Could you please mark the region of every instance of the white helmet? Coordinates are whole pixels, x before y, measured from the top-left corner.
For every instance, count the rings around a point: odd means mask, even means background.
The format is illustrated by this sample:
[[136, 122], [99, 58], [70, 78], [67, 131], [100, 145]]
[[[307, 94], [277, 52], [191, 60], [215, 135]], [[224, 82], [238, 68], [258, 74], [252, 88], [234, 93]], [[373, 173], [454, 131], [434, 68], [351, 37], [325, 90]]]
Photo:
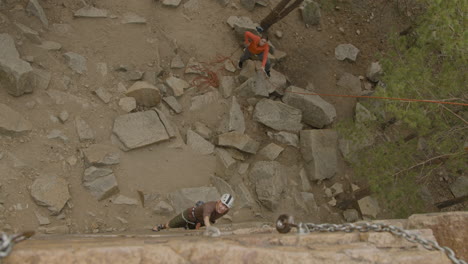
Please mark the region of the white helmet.
[[227, 193], [222, 195], [220, 201], [229, 208], [232, 208], [234, 201], [234, 197], [231, 195]]

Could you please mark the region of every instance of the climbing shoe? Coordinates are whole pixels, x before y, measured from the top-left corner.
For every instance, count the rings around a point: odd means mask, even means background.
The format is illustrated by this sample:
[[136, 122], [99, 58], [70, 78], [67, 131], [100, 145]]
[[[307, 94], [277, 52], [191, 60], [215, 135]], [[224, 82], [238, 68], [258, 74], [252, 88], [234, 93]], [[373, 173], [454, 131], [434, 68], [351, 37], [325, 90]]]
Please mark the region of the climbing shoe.
[[269, 79], [271, 76], [270, 71], [265, 71], [265, 72]]
[[242, 69], [243, 65], [243, 62], [241, 61], [239, 61], [238, 65], [239, 69]]
[[166, 228], [165, 225], [161, 224], [158, 225], [152, 228], [152, 231], [157, 232], [158, 232]]

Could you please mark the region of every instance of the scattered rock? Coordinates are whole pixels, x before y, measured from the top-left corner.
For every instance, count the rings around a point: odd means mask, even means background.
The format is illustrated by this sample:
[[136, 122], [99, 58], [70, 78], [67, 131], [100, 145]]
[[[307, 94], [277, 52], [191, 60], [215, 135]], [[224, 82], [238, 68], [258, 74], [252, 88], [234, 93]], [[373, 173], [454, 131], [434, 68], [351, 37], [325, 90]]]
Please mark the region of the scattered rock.
[[361, 210], [362, 215], [365, 216], [376, 218], [379, 212], [380, 212], [380, 208], [378, 202], [373, 198], [369, 196], [367, 196], [357, 201]]
[[75, 124], [78, 136], [79, 136], [80, 141], [84, 142], [85, 141], [90, 141], [94, 140], [95, 136], [93, 131], [89, 126], [81, 117], [77, 116], [75, 119]]
[[176, 131], [173, 127], [171, 123], [167, 118], [164, 113], [156, 108], [153, 108], [154, 111], [158, 114], [159, 118], [164, 126], [169, 137], [172, 138], [176, 137]]
[[310, 213], [315, 213], [318, 211], [318, 207], [315, 200], [313, 193], [307, 192], [302, 192], [300, 193], [305, 204], [307, 208]]
[[357, 211], [358, 210], [352, 209], [348, 209], [343, 212], [344, 219], [345, 217], [346, 222], [355, 222], [359, 220], [359, 215]]
[[383, 74], [383, 71], [381, 66], [379, 62], [372, 62], [368, 69], [367, 70], [366, 76], [370, 81], [375, 82], [379, 82], [382, 74]]
[[113, 203], [119, 205], [138, 205], [138, 200], [136, 199], [131, 198], [121, 195], [119, 195], [115, 197], [110, 201]]
[[233, 187], [234, 191], [236, 195], [235, 207], [240, 209], [245, 208], [252, 208], [256, 205], [255, 201], [252, 196], [252, 195], [244, 183], [234, 184]]
[[128, 114], [117, 117], [114, 122], [113, 132], [124, 145], [124, 150], [137, 148], [145, 146], [170, 139], [170, 137], [164, 125], [155, 111], [149, 110], [149, 111], [133, 113]]
[[236, 68], [233, 63], [229, 60], [226, 60], [224, 63], [224, 68], [228, 71], [232, 73], [236, 72], [237, 69]]
[[127, 97], [134, 97], [138, 105], [146, 106], [147, 107], [151, 107], [155, 106], [160, 103], [161, 99], [161, 97], [160, 90], [156, 87], [149, 83], [142, 81], [138, 81], [133, 84], [126, 93]]
[[62, 226], [46, 227], [40, 227], [39, 226], [38, 231], [43, 233], [46, 234], [68, 234], [69, 232], [69, 227], [65, 225], [60, 225]]
[[221, 95], [225, 98], [227, 98], [232, 95], [232, 93], [233, 89], [237, 86], [237, 82], [235, 77], [233, 76], [222, 76], [220, 79], [220, 84], [219, 89], [221, 93]]
[[277, 133], [267, 132], [267, 134], [270, 138], [275, 140], [283, 144], [289, 145], [298, 148], [299, 146], [299, 137], [295, 134], [287, 132], [282, 131]]
[[84, 171], [83, 179], [82, 179], [84, 183], [91, 182], [99, 178], [101, 178], [109, 175], [113, 173], [112, 169], [93, 167], [95, 166], [91, 166]]
[[204, 69], [203, 64], [202, 66], [199, 62], [198, 63], [194, 57], [191, 57], [187, 63], [185, 70], [185, 74], [196, 74], [200, 75], [205, 74], [203, 70]]
[[350, 44], [339, 44], [335, 49], [335, 55], [336, 59], [341, 60], [341, 61], [347, 59], [354, 62], [356, 59], [359, 52], [359, 48], [358, 50], [354, 45]]
[[367, 122], [376, 120], [376, 117], [366, 108], [361, 104], [360, 103], [356, 103], [355, 114], [355, 120], [356, 124], [358, 124], [362, 125]]
[[185, 89], [190, 87], [189, 83], [181, 79], [172, 76], [168, 78], [165, 80], [166, 83], [172, 91], [174, 96], [178, 97], [184, 94], [184, 89]]
[[123, 110], [128, 113], [136, 109], [137, 105], [136, 101], [134, 97], [124, 97], [119, 100], [119, 103], [118, 103], [122, 110]]
[[33, 69], [34, 75], [35, 73], [36, 85], [36, 89], [39, 90], [47, 90], [51, 79], [51, 73], [50, 73], [47, 71], [39, 69]]
[[263, 77], [259, 76], [261, 77], [253, 77], [249, 79], [236, 88], [235, 91], [239, 96], [242, 96], [247, 98], [252, 97], [268, 97], [269, 95], [267, 87], [267, 83], [264, 81]]
[[15, 23], [15, 24], [21, 31], [24, 36], [29, 39], [32, 43], [37, 44], [41, 44], [42, 42], [39, 36], [39, 33], [36, 31], [20, 23]]
[[120, 156], [119, 151], [115, 147], [101, 144], [94, 144], [83, 150], [82, 151], [85, 161], [88, 166], [92, 165], [97, 166], [102, 166], [118, 164], [120, 163]]
[[68, 138], [61, 130], [60, 130], [55, 129], [51, 130], [47, 136], [48, 139], [54, 139], [58, 138], [62, 140], [64, 143], [68, 142], [69, 139]]
[[116, 219], [117, 219], [123, 224], [128, 224], [128, 222], [125, 218], [119, 217], [117, 215]]
[[181, 211], [186, 209], [186, 208], [194, 206], [197, 201], [202, 201], [206, 202], [211, 201], [215, 201], [219, 199], [220, 195], [215, 187], [196, 187], [194, 188], [186, 188], [180, 189], [172, 193], [168, 194], [168, 198], [169, 198], [176, 213], [180, 213]]
[[66, 58], [68, 66], [74, 71], [79, 74], [83, 74], [83, 73], [87, 72], [86, 59], [86, 58], [79, 54], [72, 52], [68, 52], [63, 55]]
[[232, 132], [231, 132], [219, 135], [218, 140], [218, 145], [223, 146], [232, 147], [237, 149], [248, 153], [255, 154], [257, 151], [259, 147], [259, 143], [248, 136], [235, 131], [234, 131]]
[[164, 201], [159, 201], [155, 207], [154, 207], [153, 211], [155, 214], [162, 215], [169, 215], [173, 213], [174, 211], [173, 207], [171, 205]]
[[108, 73], [108, 69], [107, 64], [103, 62], [100, 62], [96, 64], [96, 68], [97, 70], [101, 75], [101, 76], [105, 77]]
[[181, 0], [163, 0], [162, 3], [164, 6], [171, 7], [178, 7], [180, 4]]
[[323, 129], [321, 130], [304, 130], [300, 132], [301, 153], [305, 162], [305, 169], [310, 180], [314, 181], [332, 178], [338, 171], [338, 164], [337, 145], [338, 137], [336, 131], [327, 129]]
[[360, 95], [361, 93], [361, 82], [358, 77], [348, 73], [344, 73], [340, 78], [338, 82], [337, 81], [337, 86], [345, 89], [346, 92], [352, 95]]
[[307, 124], [314, 127], [322, 128], [333, 123], [336, 118], [336, 112], [335, 107], [321, 98], [320, 96], [307, 94], [307, 90], [302, 89], [294, 86], [291, 86], [286, 89], [287, 92], [283, 98], [283, 102], [302, 111], [302, 121]]
[[307, 174], [304, 168], [302, 168], [299, 173], [301, 182], [301, 187], [303, 192], [307, 192], [311, 191], [312, 188], [311, 187], [310, 182], [307, 176]]
[[218, 158], [221, 162], [224, 167], [224, 169], [228, 169], [236, 163], [236, 161], [234, 160], [229, 152], [222, 148], [216, 148], [216, 150], [215, 151]]
[[276, 159], [284, 149], [284, 148], [281, 147], [273, 143], [270, 143], [261, 150], [260, 150], [258, 154], [272, 161]]
[[281, 73], [273, 69], [272, 68], [270, 72], [271, 76], [268, 81], [267, 84], [267, 89], [270, 94], [274, 92], [276, 92], [281, 95], [283, 95], [285, 90], [287, 86], [287, 78]]
[[283, 32], [278, 30], [275, 31], [275, 36], [280, 39], [283, 37]]
[[194, 131], [198, 134], [204, 138], [208, 140], [212, 137], [213, 133], [211, 129], [209, 128], [204, 124], [199, 122], [195, 122], [194, 125]]
[[336, 196], [342, 193], [343, 193], [343, 185], [340, 183], [337, 183], [333, 184], [330, 188], [333, 192], [333, 196]]
[[62, 46], [61, 44], [53, 41], [44, 41], [37, 47], [50, 51], [57, 51], [61, 50]]
[[6, 105], [0, 103], [0, 135], [7, 135], [11, 136], [16, 135], [21, 135], [30, 132], [32, 129], [32, 123], [25, 119], [18, 113]]
[[468, 177], [466, 176], [460, 176], [451, 184], [449, 186], [452, 193], [455, 197], [456, 198], [468, 195]]
[[98, 201], [100, 201], [109, 197], [119, 192], [119, 190], [116, 179], [114, 175], [115, 174], [111, 174], [106, 176], [98, 178], [94, 181], [88, 182], [83, 183], [83, 184], [91, 193]]
[[39, 225], [47, 225], [51, 223], [49, 219], [48, 218], [41, 215], [40, 213], [36, 212], [35, 213], [36, 217], [39, 223]]
[[255, 6], [256, 0], [241, 0], [241, 5], [249, 11], [253, 11]]
[[261, 123], [267, 126], [276, 130], [283, 130], [296, 132], [302, 129], [301, 118], [302, 120], [302, 115], [300, 110], [284, 103], [267, 99], [263, 99], [256, 104], [253, 116], [253, 120]]
[[171, 68], [176, 69], [184, 68], [185, 66], [184, 61], [183, 63], [182, 59], [178, 53], [172, 60], [171, 63]]
[[236, 131], [240, 133], [244, 133], [245, 131], [245, 122], [243, 113], [239, 104], [238, 104], [235, 96], [232, 97], [230, 112], [229, 110], [228, 127], [228, 131]]
[[74, 13], [74, 17], [83, 18], [107, 18], [108, 16], [108, 11], [104, 9], [99, 9], [92, 6], [86, 6], [78, 10]]
[[215, 176], [211, 176], [210, 179], [210, 181], [213, 185], [217, 189], [220, 194], [228, 193], [234, 196], [235, 201], [237, 197], [234, 192], [231, 186], [224, 180], [220, 178]]
[[9, 34], [0, 34], [0, 75], [2, 75], [1, 79], [0, 86], [6, 88], [9, 93], [14, 96], [20, 96], [26, 93], [31, 93], [35, 87], [36, 77], [30, 64], [20, 58], [13, 39]]
[[176, 98], [172, 96], [168, 96], [163, 98], [163, 101], [167, 103], [168, 106], [178, 114], [182, 112], [182, 107], [179, 103]]
[[70, 198], [67, 181], [63, 179], [56, 176], [41, 175], [34, 181], [31, 187], [30, 191], [32, 196], [34, 200], [38, 205], [47, 207], [53, 214], [59, 214], [62, 209]]
[[195, 12], [199, 10], [199, 0], [190, 0], [188, 1], [183, 5], [184, 9], [190, 12]]
[[134, 13], [125, 13], [123, 16], [122, 23], [125, 24], [146, 24], [146, 19]]
[[187, 132], [187, 145], [197, 152], [203, 155], [208, 155], [214, 152], [214, 145], [212, 144], [196, 133], [189, 129]]
[[39, 18], [43, 25], [47, 28], [48, 26], [48, 20], [45, 13], [43, 9], [39, 3], [38, 0], [30, 0], [26, 8], [26, 11], [31, 14]]
[[255, 163], [254, 163], [249, 175], [250, 180], [255, 184], [255, 188], [258, 199], [261, 203], [265, 207], [270, 210], [275, 210], [279, 202], [280, 196], [284, 189], [286, 184], [287, 175], [285, 167], [279, 163], [275, 161], [260, 161]]
[[112, 97], [112, 96], [108, 91], [101, 87], [96, 90], [95, 91], [96, 95], [98, 96], [100, 100], [107, 104], [108, 103], [109, 103]]
[[319, 25], [321, 16], [320, 8], [319, 4], [314, 1], [305, 1], [302, 7], [301, 6], [301, 11], [303, 20], [306, 25]]
[[60, 121], [63, 123], [64, 123], [68, 120], [69, 116], [68, 112], [64, 110], [60, 112], [59, 117]]
[[202, 95], [195, 96], [191, 98], [191, 104], [190, 111], [200, 110], [201, 109], [208, 106], [209, 105], [215, 103], [217, 103], [219, 99], [219, 94], [217, 90], [213, 88], [212, 87], [211, 91], [206, 93]]

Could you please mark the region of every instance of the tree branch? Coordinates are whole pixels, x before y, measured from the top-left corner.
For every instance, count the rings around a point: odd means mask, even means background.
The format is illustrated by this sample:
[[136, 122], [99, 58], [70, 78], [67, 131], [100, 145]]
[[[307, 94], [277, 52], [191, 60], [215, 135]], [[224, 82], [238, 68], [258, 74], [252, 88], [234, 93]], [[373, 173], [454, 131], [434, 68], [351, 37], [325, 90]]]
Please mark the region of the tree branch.
[[406, 169], [401, 170], [398, 172], [392, 175], [393, 178], [396, 179], [398, 175], [402, 173], [413, 169], [431, 162], [435, 161], [435, 160], [448, 158], [448, 157], [457, 155], [462, 154], [465, 152], [463, 151], [460, 152], [447, 154], [437, 156], [424, 161], [410, 167]]

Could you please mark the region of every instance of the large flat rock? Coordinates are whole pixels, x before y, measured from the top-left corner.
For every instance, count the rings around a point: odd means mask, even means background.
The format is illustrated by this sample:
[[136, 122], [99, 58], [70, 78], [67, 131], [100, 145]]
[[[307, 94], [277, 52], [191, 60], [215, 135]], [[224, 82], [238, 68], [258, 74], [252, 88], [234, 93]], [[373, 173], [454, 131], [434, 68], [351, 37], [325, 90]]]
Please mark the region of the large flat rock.
[[338, 170], [338, 159], [337, 148], [338, 136], [335, 130], [322, 129], [320, 130], [304, 130], [300, 132], [300, 146], [302, 155], [305, 162], [305, 169], [309, 179], [313, 181], [327, 179], [331, 178], [337, 174]]
[[259, 147], [259, 143], [251, 138], [247, 135], [234, 131], [232, 132], [231, 132], [219, 135], [218, 140], [218, 145], [223, 146], [235, 148], [242, 151], [249, 153], [254, 154], [256, 153]]
[[298, 109], [278, 101], [274, 101], [269, 99], [263, 99], [256, 104], [253, 116], [253, 120], [257, 121], [273, 129], [280, 131], [290, 131], [297, 132], [301, 130], [302, 126], [301, 122], [302, 116], [301, 110]]

